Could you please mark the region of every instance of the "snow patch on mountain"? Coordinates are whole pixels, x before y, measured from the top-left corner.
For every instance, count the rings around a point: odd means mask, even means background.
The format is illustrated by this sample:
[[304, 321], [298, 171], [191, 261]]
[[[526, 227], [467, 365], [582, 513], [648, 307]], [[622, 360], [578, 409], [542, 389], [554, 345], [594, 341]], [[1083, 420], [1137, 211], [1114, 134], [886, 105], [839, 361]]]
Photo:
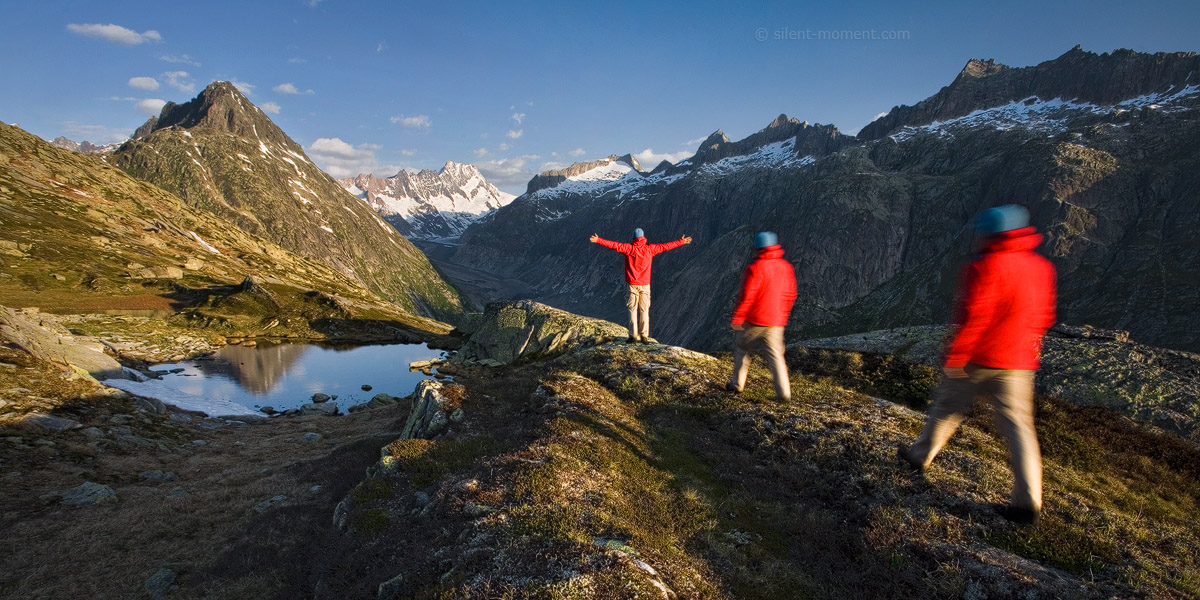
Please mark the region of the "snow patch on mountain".
[[977, 110], [958, 118], [926, 125], [905, 127], [890, 136], [893, 140], [903, 141], [920, 134], [932, 134], [940, 136], [950, 136], [955, 129], [973, 129], [981, 127], [990, 127], [1003, 132], [1018, 128], [1055, 135], [1066, 131], [1068, 119], [1087, 113], [1095, 115], [1117, 115], [1133, 110], [1148, 109], [1169, 112], [1188, 110], [1189, 106], [1182, 106], [1181, 101], [1197, 95], [1200, 91], [1200, 85], [1190, 85], [1179, 89], [1138, 96], [1113, 105], [1103, 106], [1087, 102], [1066, 101], [1060, 98], [1043, 100], [1035, 96], [996, 107]]

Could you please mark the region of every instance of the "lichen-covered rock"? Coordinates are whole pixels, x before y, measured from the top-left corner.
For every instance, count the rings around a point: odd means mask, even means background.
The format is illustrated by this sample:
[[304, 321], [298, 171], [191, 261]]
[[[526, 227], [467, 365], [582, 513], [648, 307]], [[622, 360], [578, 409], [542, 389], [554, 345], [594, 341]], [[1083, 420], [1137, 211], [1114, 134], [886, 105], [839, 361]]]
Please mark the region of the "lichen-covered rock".
[[401, 435], [405, 439], [429, 439], [441, 432], [449, 422], [449, 414], [458, 408], [457, 404], [450, 397], [443, 393], [443, 384], [435, 380], [426, 379], [419, 382], [414, 392], [412, 405], [409, 416]]
[[35, 310], [16, 310], [0, 306], [0, 337], [19, 347], [38, 359], [77, 368], [96, 379], [125, 378], [130, 377], [115, 359], [104, 352], [104, 346], [97, 340], [74, 335], [53, 319], [45, 319]]
[[625, 336], [626, 328], [610, 322], [576, 315], [528, 300], [511, 302], [496, 302], [487, 306], [480, 325], [450, 362], [477, 363], [492, 366], [510, 364], [524, 358], [541, 357], [559, 354], [581, 344], [593, 344]]

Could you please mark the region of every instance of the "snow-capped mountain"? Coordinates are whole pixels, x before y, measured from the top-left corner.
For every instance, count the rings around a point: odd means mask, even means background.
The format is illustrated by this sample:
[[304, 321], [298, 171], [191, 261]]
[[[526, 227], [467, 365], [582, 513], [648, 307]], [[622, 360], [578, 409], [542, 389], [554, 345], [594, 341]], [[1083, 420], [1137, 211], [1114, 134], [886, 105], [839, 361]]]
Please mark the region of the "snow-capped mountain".
[[474, 165], [448, 161], [440, 170], [402, 171], [394, 176], [380, 179], [368, 174], [337, 180], [347, 191], [364, 201], [402, 234], [412, 239], [449, 238], [457, 237], [471, 224], [483, 216], [511, 202], [516, 197], [502, 191], [487, 181]]
[[124, 142], [121, 142], [99, 145], [94, 144], [88, 141], [78, 142], [61, 136], [49, 142], [53, 146], [77, 152], [89, 154], [103, 154], [110, 153], [116, 150]]

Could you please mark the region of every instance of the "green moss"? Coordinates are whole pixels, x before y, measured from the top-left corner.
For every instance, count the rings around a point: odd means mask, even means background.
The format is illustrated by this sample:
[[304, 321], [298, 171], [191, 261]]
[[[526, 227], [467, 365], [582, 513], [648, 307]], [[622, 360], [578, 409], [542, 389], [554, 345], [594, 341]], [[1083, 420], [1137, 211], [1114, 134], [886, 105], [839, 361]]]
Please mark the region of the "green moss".
[[358, 503], [366, 503], [375, 500], [385, 500], [389, 499], [393, 496], [394, 490], [393, 484], [381, 478], [369, 478], [361, 483], [352, 490], [351, 494]]
[[384, 530], [388, 527], [390, 520], [389, 513], [386, 509], [378, 508], [374, 508], [358, 513], [352, 526], [357, 531], [363, 533], [377, 533]]
[[407, 475], [413, 488], [423, 488], [435, 484], [449, 474], [463, 470], [480, 458], [493, 452], [497, 446], [496, 440], [483, 436], [478, 436], [449, 440], [399, 439], [384, 448], [384, 462], [392, 472]]

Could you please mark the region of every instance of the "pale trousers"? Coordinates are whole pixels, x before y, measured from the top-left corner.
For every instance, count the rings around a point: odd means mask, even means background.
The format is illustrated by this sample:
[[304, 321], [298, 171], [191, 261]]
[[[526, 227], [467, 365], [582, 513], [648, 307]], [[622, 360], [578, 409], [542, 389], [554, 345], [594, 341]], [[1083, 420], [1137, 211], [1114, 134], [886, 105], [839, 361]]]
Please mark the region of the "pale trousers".
[[744, 390], [752, 355], [757, 352], [764, 360], [773, 380], [777, 399], [787, 401], [791, 398], [789, 377], [784, 357], [784, 344], [783, 327], [758, 326], [746, 323], [743, 330], [738, 333], [733, 350], [733, 373], [730, 383], [739, 391]]
[[649, 338], [649, 312], [651, 301], [650, 285], [636, 285], [630, 284], [627, 305], [629, 312], [629, 324], [628, 328], [630, 337], [644, 337]]
[[913, 462], [927, 468], [972, 409], [976, 397], [985, 396], [993, 403], [995, 425], [1005, 439], [1010, 453], [1010, 465], [1014, 475], [1014, 483], [1010, 499], [1011, 506], [1040, 511], [1042, 504], [1042, 465], [1034, 421], [1034, 370], [994, 369], [968, 363], [966, 378], [945, 378], [933, 393], [933, 402], [921, 436], [909, 449], [908, 458]]

